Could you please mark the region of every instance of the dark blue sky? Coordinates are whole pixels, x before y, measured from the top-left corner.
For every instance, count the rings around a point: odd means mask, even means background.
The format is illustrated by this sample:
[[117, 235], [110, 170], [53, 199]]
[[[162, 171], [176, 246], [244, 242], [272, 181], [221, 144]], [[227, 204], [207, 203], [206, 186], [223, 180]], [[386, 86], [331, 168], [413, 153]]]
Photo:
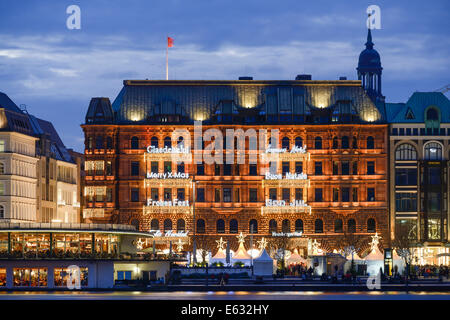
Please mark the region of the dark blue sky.
[[[170, 79], [236, 79], [242, 75], [250, 75], [257, 79], [294, 79], [298, 73], [311, 73], [314, 79], [335, 80], [341, 75], [355, 80], [357, 60], [366, 40], [366, 8], [373, 3], [381, 8], [381, 29], [373, 32], [374, 43], [381, 56], [383, 68], [383, 92], [389, 102], [404, 102], [415, 91], [432, 91], [450, 83], [450, 41], [448, 34], [450, 27], [450, 0], [417, 1], [305, 0], [271, 1], [166, 0], [162, 1], [144, 0], [88, 0], [84, 1], [46, 0], [34, 1], [1, 0], [0, 5], [0, 91], [7, 93], [17, 104], [26, 104], [30, 113], [53, 122], [67, 146], [82, 151], [83, 134], [79, 126], [83, 121], [90, 98], [94, 96], [106, 96], [113, 100], [121, 88], [123, 79], [163, 79], [165, 75], [165, 56], [166, 34], [173, 37], [176, 45], [170, 49]], [[75, 3], [81, 7], [81, 30], [67, 30], [66, 25], [66, 7]]]

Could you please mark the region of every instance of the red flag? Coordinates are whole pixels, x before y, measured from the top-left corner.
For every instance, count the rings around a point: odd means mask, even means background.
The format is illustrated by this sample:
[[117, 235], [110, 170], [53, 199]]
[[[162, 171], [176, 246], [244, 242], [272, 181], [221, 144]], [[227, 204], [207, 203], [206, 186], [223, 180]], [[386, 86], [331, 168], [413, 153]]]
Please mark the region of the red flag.
[[173, 38], [169, 37], [167, 39], [168, 43], [168, 45], [167, 43], [168, 48], [173, 47], [173, 40], [174, 42]]

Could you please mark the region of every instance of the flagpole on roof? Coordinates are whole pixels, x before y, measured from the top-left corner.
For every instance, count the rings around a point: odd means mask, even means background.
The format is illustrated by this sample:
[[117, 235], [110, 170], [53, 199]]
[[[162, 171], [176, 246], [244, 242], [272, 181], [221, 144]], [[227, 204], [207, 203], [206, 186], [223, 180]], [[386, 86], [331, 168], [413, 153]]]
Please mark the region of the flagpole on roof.
[[[166, 48], [166, 80], [168, 80], [168, 51], [169, 43], [167, 43]], [[169, 38], [167, 35], [167, 40], [168, 42]]]

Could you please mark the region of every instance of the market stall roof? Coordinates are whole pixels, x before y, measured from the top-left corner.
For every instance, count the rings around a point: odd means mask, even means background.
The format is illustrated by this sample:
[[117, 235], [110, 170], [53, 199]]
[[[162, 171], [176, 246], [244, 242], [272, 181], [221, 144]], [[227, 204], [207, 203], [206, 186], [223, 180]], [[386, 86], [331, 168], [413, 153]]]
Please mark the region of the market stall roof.
[[254, 261], [260, 261], [258, 262], [268, 261], [272, 262], [273, 260], [269, 255], [265, 249], [263, 249], [263, 250], [258, 258], [254, 259]]
[[370, 261], [377, 260], [384, 260], [384, 254], [377, 248], [375, 248], [363, 259], [367, 261], [372, 260]]

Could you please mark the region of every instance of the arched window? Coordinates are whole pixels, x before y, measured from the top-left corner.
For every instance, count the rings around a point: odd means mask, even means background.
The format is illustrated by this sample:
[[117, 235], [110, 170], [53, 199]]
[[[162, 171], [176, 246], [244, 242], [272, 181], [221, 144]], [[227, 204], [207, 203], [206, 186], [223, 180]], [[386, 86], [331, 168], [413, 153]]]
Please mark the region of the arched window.
[[164, 232], [167, 232], [173, 230], [172, 225], [172, 220], [170, 219], [165, 219], [164, 222]]
[[336, 219], [334, 225], [334, 232], [337, 233], [342, 233], [343, 231], [343, 223], [342, 219]]
[[4, 174], [5, 172], [5, 168], [4, 163], [0, 162], [0, 174]]
[[334, 149], [338, 149], [338, 138], [336, 137], [333, 138], [332, 148]]
[[151, 222], [151, 230], [155, 231], [159, 230], [159, 223], [158, 219], [152, 219]]
[[177, 147], [180, 148], [184, 147], [184, 139], [181, 135], [178, 139], [177, 143]]
[[424, 159], [427, 160], [442, 160], [442, 145], [436, 142], [428, 142], [424, 147]]
[[341, 139], [341, 148], [344, 149], [348, 149], [349, 147], [349, 140], [348, 136], [343, 136]]
[[205, 225], [205, 220], [202, 219], [198, 219], [197, 222], [197, 227], [196, 225], [197, 231], [196, 229], [197, 233], [201, 233], [199, 234], [205, 233], [206, 226]]
[[270, 233], [277, 232], [277, 224], [276, 220], [272, 219], [269, 222], [269, 231]]
[[177, 232], [184, 232], [185, 230], [185, 220], [183, 219], [178, 219], [177, 222]]
[[426, 120], [439, 120], [439, 112], [436, 108], [432, 107], [430, 107], [426, 112]]
[[217, 219], [216, 226], [216, 232], [219, 233], [225, 233], [225, 223], [223, 219], [219, 219], [218, 221]]
[[164, 147], [171, 148], [172, 146], [172, 142], [170, 137], [165, 137], [164, 140]]
[[106, 145], [107, 149], [113, 149], [113, 141], [111, 137], [109, 136], [108, 136], [106, 141], [107, 141]]
[[395, 160], [417, 160], [417, 152], [415, 148], [415, 147], [410, 144], [405, 143], [400, 145], [396, 148], [395, 155]]
[[134, 136], [131, 139], [131, 149], [139, 149], [139, 141], [138, 137]]
[[295, 232], [303, 232], [304, 228], [303, 227], [303, 221], [301, 219], [297, 219], [295, 222]]
[[351, 233], [355, 233], [356, 231], [356, 221], [353, 219], [349, 219], [347, 223], [348, 225], [348, 232]]
[[291, 232], [290, 221], [287, 219], [286, 219], [282, 221], [282, 232], [285, 233], [289, 233]]
[[296, 137], [295, 140], [295, 146], [298, 147], [302, 147], [303, 145], [303, 139], [300, 137]]
[[132, 225], [137, 229], [135, 230], [139, 230], [139, 226], [140, 224], [138, 219], [132, 219], [130, 223]]
[[251, 221], [250, 219], [249, 226], [249, 233], [258, 233], [258, 224], [256, 219], [252, 219]]
[[177, 164], [177, 172], [180, 173], [185, 173], [185, 167], [184, 162], [181, 162]]
[[315, 222], [315, 233], [323, 233], [323, 221], [320, 219], [316, 219]]
[[367, 232], [372, 233], [376, 232], [376, 223], [375, 219], [371, 218], [370, 217], [367, 221]]
[[103, 137], [101, 136], [96, 136], [96, 149], [103, 149]]
[[316, 137], [315, 140], [315, 149], [322, 149], [322, 138], [320, 137]]
[[232, 219], [231, 221], [230, 219], [229, 225], [230, 233], [238, 233], [238, 223], [236, 219]]
[[151, 146], [157, 148], [159, 148], [159, 142], [157, 137], [153, 136], [151, 139]]
[[370, 137], [367, 137], [367, 149], [374, 149], [374, 138], [372, 136], [368, 136]]
[[0, 219], [3, 219], [5, 217], [4, 214], [4, 206], [2, 205], [0, 205]]
[[283, 137], [282, 142], [282, 148], [289, 149], [290, 145], [290, 141], [288, 137]]

